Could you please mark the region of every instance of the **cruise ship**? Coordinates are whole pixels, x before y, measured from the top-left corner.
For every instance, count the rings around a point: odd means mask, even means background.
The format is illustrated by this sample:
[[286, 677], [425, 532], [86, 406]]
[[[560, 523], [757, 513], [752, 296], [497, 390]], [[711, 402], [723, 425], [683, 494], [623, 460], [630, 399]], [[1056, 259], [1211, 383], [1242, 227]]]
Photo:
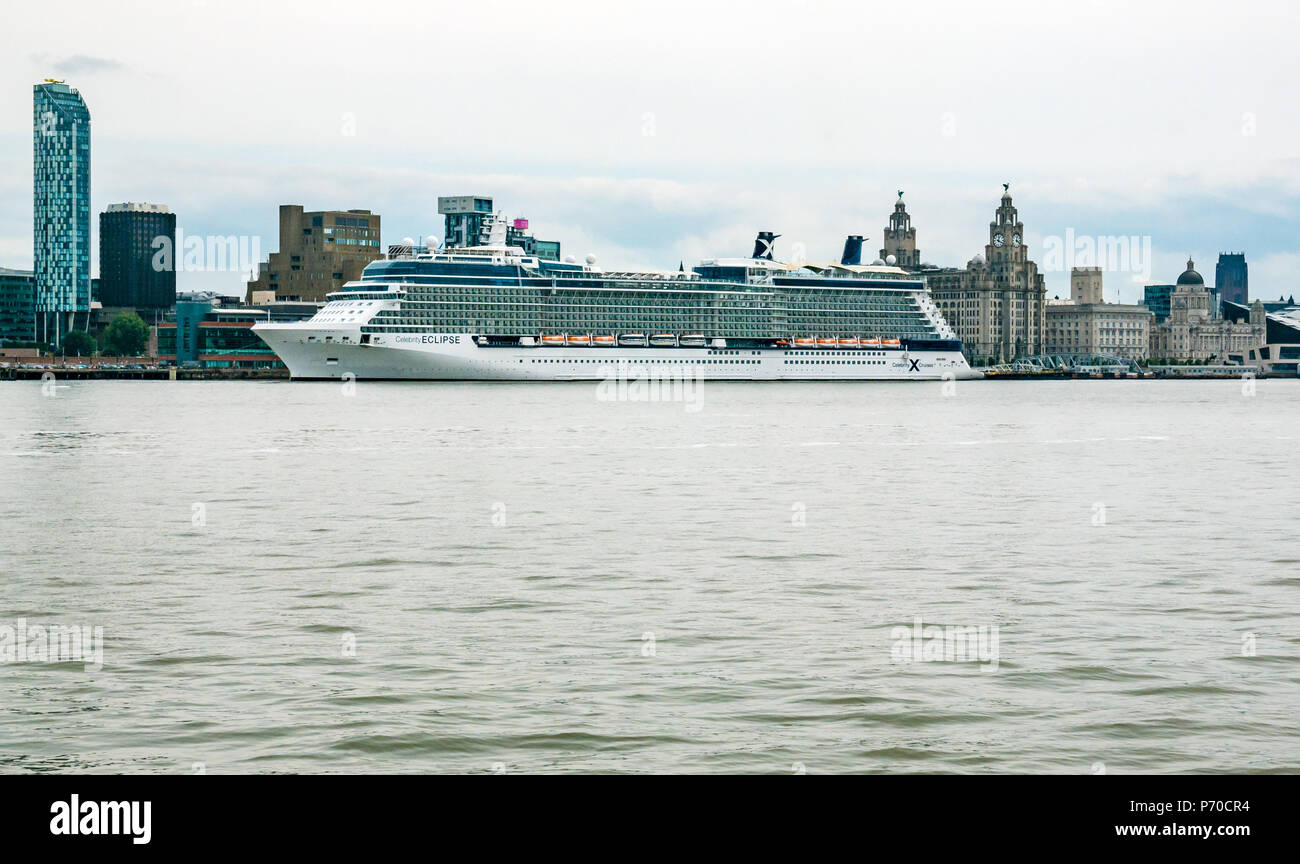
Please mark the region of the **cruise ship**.
[[947, 380], [980, 377], [966, 364], [961, 344], [928, 295], [923, 278], [880, 261], [861, 265], [862, 236], [849, 235], [840, 261], [822, 264], [775, 260], [773, 232], [760, 232], [751, 257], [704, 260], [690, 271], [603, 271], [589, 255], [585, 262], [545, 260], [503, 242], [504, 229], [482, 245], [428, 249], [412, 244], [392, 247], [386, 257], [369, 263], [359, 278], [331, 293], [316, 316], [299, 322], [258, 322], [252, 330], [281, 357], [294, 379], [410, 380], [599, 380], [628, 369], [722, 380]]

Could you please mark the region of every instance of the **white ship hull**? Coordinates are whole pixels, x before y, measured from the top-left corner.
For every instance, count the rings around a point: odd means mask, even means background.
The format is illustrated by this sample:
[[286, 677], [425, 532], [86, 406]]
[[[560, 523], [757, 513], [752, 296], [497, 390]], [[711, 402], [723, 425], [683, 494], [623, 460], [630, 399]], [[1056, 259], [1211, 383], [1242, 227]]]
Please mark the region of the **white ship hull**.
[[910, 351], [899, 349], [691, 348], [617, 347], [498, 347], [478, 345], [470, 334], [419, 334], [375, 335], [373, 344], [362, 344], [360, 331], [303, 322], [285, 323], [258, 323], [253, 329], [287, 365], [293, 379], [354, 380], [601, 380], [616, 377], [689, 377], [701, 380], [948, 380], [978, 378], [959, 351]]

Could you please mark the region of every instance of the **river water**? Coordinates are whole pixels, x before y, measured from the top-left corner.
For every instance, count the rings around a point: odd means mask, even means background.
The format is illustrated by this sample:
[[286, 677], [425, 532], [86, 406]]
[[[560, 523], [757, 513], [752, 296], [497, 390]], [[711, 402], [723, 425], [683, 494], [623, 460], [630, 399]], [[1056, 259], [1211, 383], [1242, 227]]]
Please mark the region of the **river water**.
[[[592, 383], [71, 382], [0, 383], [0, 770], [7, 772], [1235, 772], [1300, 771], [1300, 551], [1297, 547], [1300, 381], [980, 381], [968, 383], [707, 383], [692, 402], [604, 401]], [[50, 649], [43, 633], [71, 624], [87, 638]]]

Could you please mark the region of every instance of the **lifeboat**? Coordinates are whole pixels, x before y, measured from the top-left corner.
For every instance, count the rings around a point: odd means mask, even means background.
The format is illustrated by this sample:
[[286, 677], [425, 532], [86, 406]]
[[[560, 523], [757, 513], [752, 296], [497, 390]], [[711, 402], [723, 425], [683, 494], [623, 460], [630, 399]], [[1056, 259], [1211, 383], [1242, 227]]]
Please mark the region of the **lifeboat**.
[[816, 347], [816, 341], [811, 338], [795, 338], [792, 340], [793, 346], [797, 349], [808, 349]]
[[619, 336], [618, 343], [620, 346], [631, 347], [645, 347], [647, 344], [647, 338], [644, 334], [638, 333], [629, 333]]
[[860, 340], [861, 346], [869, 348], [876, 348], [880, 346], [881, 340], [877, 338], [865, 339]]
[[673, 334], [655, 334], [650, 337], [649, 342], [652, 347], [675, 347], [677, 344], [677, 337]]
[[578, 335], [572, 335], [568, 336], [568, 343], [570, 346], [581, 347], [589, 347], [592, 343], [592, 336], [584, 334], [580, 334]]
[[562, 335], [541, 335], [541, 345], [545, 347], [563, 347], [565, 344], [565, 337]]
[[707, 343], [706, 337], [702, 334], [685, 334], [680, 337], [679, 344], [683, 347], [706, 347]]
[[900, 339], [882, 339], [881, 344], [888, 347], [897, 347], [901, 345]]
[[860, 344], [858, 339], [854, 338], [841, 338], [837, 340], [839, 348], [847, 348], [854, 349], [858, 348]]
[[597, 335], [593, 337], [592, 342], [596, 347], [614, 347], [617, 342], [616, 338], [612, 335]]
[[774, 344], [777, 347], [789, 347], [790, 343], [788, 340], [782, 340], [776, 340]]
[[818, 338], [816, 341], [816, 347], [820, 349], [833, 349], [838, 347], [838, 340], [834, 338]]

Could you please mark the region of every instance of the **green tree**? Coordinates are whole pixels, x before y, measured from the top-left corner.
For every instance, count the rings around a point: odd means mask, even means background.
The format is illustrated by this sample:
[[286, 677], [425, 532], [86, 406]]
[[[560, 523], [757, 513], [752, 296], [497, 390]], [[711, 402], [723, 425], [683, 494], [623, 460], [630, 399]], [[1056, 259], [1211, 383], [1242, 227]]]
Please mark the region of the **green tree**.
[[121, 312], [112, 319], [103, 335], [103, 344], [106, 352], [117, 356], [138, 355], [145, 351], [149, 340], [149, 328], [139, 316], [130, 312]]
[[94, 338], [87, 332], [80, 330], [74, 330], [67, 333], [62, 343], [59, 347], [59, 353], [65, 356], [89, 357], [94, 355], [97, 346]]

